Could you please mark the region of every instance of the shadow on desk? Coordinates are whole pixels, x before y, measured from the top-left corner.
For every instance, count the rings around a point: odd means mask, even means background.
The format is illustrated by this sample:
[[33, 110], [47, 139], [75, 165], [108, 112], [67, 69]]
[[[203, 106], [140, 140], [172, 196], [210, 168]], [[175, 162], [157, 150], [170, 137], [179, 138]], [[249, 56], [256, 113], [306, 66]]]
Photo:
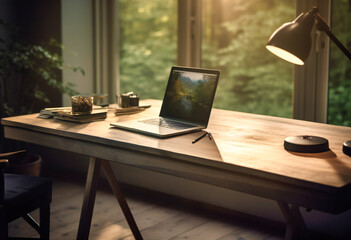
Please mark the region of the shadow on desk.
[[[319, 153], [301, 153], [289, 152], [290, 154], [302, 157], [307, 159], [307, 161], [310, 161], [314, 159], [318, 162], [323, 161], [327, 162], [329, 167], [334, 169], [336, 174], [342, 179], [346, 181], [350, 178], [349, 173], [351, 169], [348, 164], [345, 163], [342, 159], [338, 158], [336, 154], [331, 150], [328, 151]], [[351, 157], [349, 160], [351, 161]], [[320, 173], [323, 174], [323, 172]], [[329, 176], [324, 176], [327, 177]]]

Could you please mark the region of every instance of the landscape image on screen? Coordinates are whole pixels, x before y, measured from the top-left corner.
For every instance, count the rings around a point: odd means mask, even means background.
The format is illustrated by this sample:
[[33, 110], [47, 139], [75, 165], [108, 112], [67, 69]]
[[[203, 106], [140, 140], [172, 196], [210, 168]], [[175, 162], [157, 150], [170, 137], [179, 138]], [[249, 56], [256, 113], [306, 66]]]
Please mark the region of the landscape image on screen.
[[216, 80], [217, 76], [213, 74], [209, 74], [193, 72], [179, 71], [174, 71], [172, 75], [165, 95], [164, 104], [162, 111], [162, 115], [166, 115], [169, 117], [180, 118], [184, 120], [199, 123], [207, 123], [208, 121], [209, 113], [211, 110], [216, 87]]

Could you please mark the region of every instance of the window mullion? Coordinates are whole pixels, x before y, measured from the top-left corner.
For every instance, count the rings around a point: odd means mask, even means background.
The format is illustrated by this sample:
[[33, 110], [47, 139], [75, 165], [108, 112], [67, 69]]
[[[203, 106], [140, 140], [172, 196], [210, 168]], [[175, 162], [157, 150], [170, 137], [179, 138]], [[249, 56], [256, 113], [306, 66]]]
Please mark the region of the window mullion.
[[[293, 118], [319, 122], [326, 122], [327, 116], [328, 77], [328, 67], [329, 45], [329, 40], [325, 33], [317, 31], [313, 31], [313, 37], [312, 35], [313, 42], [312, 49], [309, 57], [304, 66], [295, 66], [294, 75], [293, 109]], [[296, 10], [298, 16], [301, 12], [305, 12], [313, 8], [316, 1], [310, 0], [297, 0], [297, 5]], [[320, 11], [320, 14], [327, 23], [329, 22], [330, 0], [320, 0], [318, 7]]]
[[178, 0], [178, 57], [177, 64], [180, 65], [187, 66], [200, 67], [201, 63], [201, 34], [202, 0]]
[[117, 37], [118, 35], [118, 25], [117, 18], [118, 20], [117, 9], [118, 5], [117, 0], [112, 0], [104, 1], [94, 0], [93, 3], [94, 12], [93, 16], [94, 36], [94, 92], [103, 94], [108, 93], [108, 102], [114, 102], [116, 94], [119, 92], [119, 84], [116, 80], [118, 76], [118, 49], [117, 44], [119, 44]]

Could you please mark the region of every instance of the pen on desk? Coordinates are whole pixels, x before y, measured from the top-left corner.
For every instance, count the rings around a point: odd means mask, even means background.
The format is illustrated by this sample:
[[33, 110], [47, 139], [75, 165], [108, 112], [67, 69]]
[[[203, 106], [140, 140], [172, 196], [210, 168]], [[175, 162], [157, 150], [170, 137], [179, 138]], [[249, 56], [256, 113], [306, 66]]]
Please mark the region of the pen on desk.
[[200, 140], [206, 136], [207, 132], [205, 132], [205, 133], [197, 138], [193, 141], [192, 142], [193, 144]]
[[208, 136], [211, 141], [212, 139], [212, 134], [208, 132]]

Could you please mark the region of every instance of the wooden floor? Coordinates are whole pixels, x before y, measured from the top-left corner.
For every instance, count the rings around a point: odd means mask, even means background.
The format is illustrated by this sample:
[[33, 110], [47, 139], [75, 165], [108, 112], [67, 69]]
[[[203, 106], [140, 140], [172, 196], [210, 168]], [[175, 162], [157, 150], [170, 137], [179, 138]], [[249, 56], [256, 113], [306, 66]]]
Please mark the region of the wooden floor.
[[[221, 212], [208, 208], [206, 212], [202, 206], [185, 200], [172, 198], [168, 196], [137, 190], [125, 186], [123, 187], [129, 205], [137, 223], [145, 240], [181, 239], [198, 240], [246, 240], [268, 240], [283, 239], [285, 229], [255, 218]], [[53, 194], [53, 200], [51, 206], [51, 240], [72, 240], [76, 238], [84, 188], [85, 176], [67, 173], [60, 176], [53, 174], [49, 175], [54, 179]], [[102, 180], [97, 194], [90, 234], [90, 239], [102, 240], [119, 239], [134, 239], [115, 198], [106, 183]], [[24, 220], [20, 219], [11, 223], [9, 227], [9, 235], [17, 237], [21, 236], [32, 237], [37, 236], [36, 232], [29, 227]], [[37, 217], [38, 213], [34, 211], [33, 216]]]

